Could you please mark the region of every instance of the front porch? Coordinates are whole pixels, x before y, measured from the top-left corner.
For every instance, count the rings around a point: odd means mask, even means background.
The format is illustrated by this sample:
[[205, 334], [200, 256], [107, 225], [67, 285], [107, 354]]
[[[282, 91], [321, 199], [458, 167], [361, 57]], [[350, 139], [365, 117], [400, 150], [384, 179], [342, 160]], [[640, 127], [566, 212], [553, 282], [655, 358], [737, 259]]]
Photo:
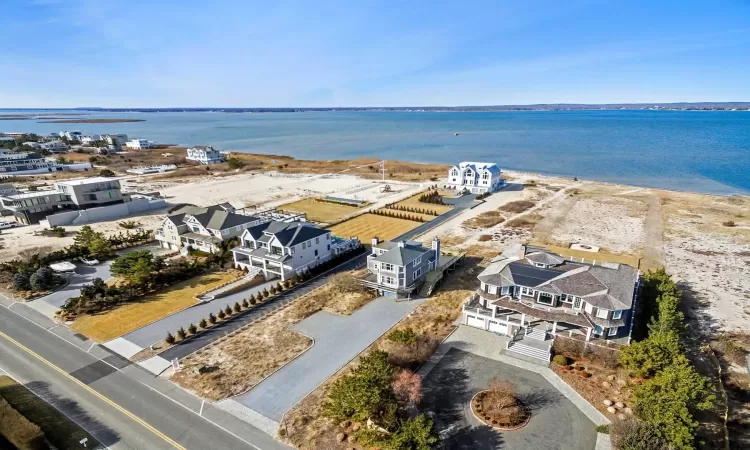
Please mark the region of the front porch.
[[412, 293], [418, 290], [419, 286], [415, 283], [405, 288], [395, 285], [383, 283], [378, 280], [378, 275], [374, 273], [369, 273], [360, 280], [364, 287], [366, 288], [375, 290], [379, 296], [385, 296], [397, 298], [410, 298]]
[[213, 253], [217, 251], [218, 245], [221, 241], [221, 239], [211, 236], [207, 236], [196, 233], [187, 233], [180, 236], [183, 247], [202, 251], [208, 253]]

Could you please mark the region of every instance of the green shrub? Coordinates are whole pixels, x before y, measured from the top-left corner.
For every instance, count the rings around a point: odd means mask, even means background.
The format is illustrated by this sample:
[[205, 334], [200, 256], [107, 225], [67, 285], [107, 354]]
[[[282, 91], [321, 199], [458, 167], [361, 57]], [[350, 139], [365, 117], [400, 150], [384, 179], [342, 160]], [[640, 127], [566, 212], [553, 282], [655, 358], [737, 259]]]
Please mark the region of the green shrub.
[[199, 327], [204, 329], [207, 328], [208, 325], [206, 320], [205, 319], [201, 319], [201, 321], [199, 323]]
[[598, 434], [599, 433], [609, 434], [609, 425], [607, 424], [603, 424], [605, 425], [599, 425], [595, 426], [595, 430]]
[[215, 324], [217, 321], [217, 320], [216, 316], [212, 313], [210, 313], [208, 319], [208, 320], [211, 324]]
[[195, 334], [197, 331], [197, 327], [192, 323], [191, 323], [188, 328], [188, 332], [191, 334]]
[[223, 320], [226, 316], [226, 312], [225, 314], [224, 310], [220, 310], [218, 314], [217, 313], [218, 318]]
[[231, 316], [232, 314], [232, 309], [231, 307], [227, 305], [224, 310], [225, 315], [227, 316]]
[[180, 329], [178, 329], [177, 334], [178, 338], [182, 340], [183, 339], [186, 337], [186, 332], [183, 327], [180, 327]]
[[565, 356], [561, 355], [555, 355], [552, 360], [555, 364], [559, 365], [564, 366], [568, 365], [568, 360]]
[[408, 327], [403, 329], [397, 329], [391, 332], [387, 337], [390, 341], [403, 344], [414, 344], [417, 340], [417, 335], [412, 328]]
[[253, 295], [250, 299], [249, 303], [252, 305], [255, 305], [257, 302], [255, 295], [254, 297]]
[[29, 278], [29, 284], [32, 290], [37, 291], [43, 291], [49, 289], [54, 284], [55, 278], [54, 274], [50, 268], [46, 267], [42, 267], [32, 274]]
[[28, 277], [26, 275], [19, 273], [15, 273], [17, 274], [13, 275], [12, 282], [14, 290], [18, 291], [27, 290], [31, 288]]
[[248, 308], [249, 306], [249, 304], [247, 299], [243, 299], [242, 303], [242, 307], [244, 308]]
[[269, 292], [266, 288], [264, 288], [261, 294], [264, 297], [262, 298], [266, 298], [269, 297], [270, 293]]
[[233, 304], [233, 309], [235, 313], [239, 313], [241, 310], [241, 305], [237, 302], [235, 302], [234, 306]]
[[165, 342], [170, 345], [172, 345], [174, 344], [176, 340], [174, 336], [169, 332], [168, 331], [166, 338], [165, 337]]

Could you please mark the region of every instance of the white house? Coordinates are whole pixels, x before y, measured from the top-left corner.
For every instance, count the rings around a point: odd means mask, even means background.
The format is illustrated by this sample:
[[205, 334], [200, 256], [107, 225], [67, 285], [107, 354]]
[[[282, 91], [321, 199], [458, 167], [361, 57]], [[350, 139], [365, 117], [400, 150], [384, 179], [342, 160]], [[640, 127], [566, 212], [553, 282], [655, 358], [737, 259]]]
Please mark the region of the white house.
[[98, 141], [102, 141], [103, 137], [102, 136], [98, 134], [93, 134], [95, 135], [85, 136], [81, 136], [79, 140], [80, 140], [81, 144], [86, 145], [91, 144]]
[[346, 240], [332, 237], [331, 231], [319, 228], [307, 222], [285, 222], [271, 221], [245, 229], [241, 237], [241, 246], [233, 248], [235, 267], [261, 273], [268, 279], [279, 278], [283, 281], [297, 274], [304, 272], [330, 259], [335, 255], [360, 246], [357, 239]]
[[228, 152], [223, 152], [216, 150], [210, 146], [197, 146], [192, 148], [187, 148], [187, 160], [195, 161], [205, 165], [222, 163], [226, 161]]
[[116, 147], [120, 147], [127, 144], [125, 143], [129, 140], [127, 134], [108, 134], [100, 136], [108, 145]]
[[60, 141], [52, 141], [41, 144], [41, 148], [52, 153], [63, 153], [67, 152], [68, 148], [65, 144]]
[[456, 189], [465, 189], [474, 194], [480, 194], [490, 192], [494, 192], [505, 184], [505, 180], [501, 176], [501, 169], [494, 163], [472, 162], [462, 162], [457, 165], [450, 168], [446, 185], [447, 188]]
[[145, 149], [150, 149], [154, 148], [155, 144], [154, 142], [149, 140], [143, 139], [135, 139], [125, 142], [125, 146], [130, 149], [134, 149], [138, 150]]
[[70, 140], [77, 141], [81, 141], [82, 135], [83, 134], [79, 131], [61, 131], [60, 134], [60, 138], [64, 137]]

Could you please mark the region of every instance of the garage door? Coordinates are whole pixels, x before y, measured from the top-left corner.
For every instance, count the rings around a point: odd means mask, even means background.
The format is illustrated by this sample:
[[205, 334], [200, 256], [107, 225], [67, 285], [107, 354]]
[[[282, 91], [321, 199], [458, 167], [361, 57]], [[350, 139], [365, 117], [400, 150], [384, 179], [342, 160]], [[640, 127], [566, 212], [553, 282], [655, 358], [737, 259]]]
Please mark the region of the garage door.
[[506, 333], [507, 335], [507, 324], [501, 323], [496, 321], [490, 320], [489, 323], [489, 331], [505, 335]]
[[467, 319], [467, 324], [471, 326], [484, 329], [485, 327], [485, 320], [471, 315], [467, 316], [468, 320]]

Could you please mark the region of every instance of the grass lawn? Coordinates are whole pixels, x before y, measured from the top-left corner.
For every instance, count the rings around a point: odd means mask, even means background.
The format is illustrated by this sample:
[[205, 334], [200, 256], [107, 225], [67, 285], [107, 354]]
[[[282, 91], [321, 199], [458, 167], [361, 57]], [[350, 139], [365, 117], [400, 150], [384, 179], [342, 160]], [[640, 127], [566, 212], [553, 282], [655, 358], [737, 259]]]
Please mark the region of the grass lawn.
[[384, 240], [390, 240], [420, 225], [422, 223], [413, 221], [382, 216], [367, 213], [356, 217], [329, 228], [335, 236], [346, 237], [357, 237], [363, 244], [369, 244], [374, 236]]
[[12, 407], [32, 422], [39, 426], [43, 431], [47, 440], [60, 450], [77, 449], [83, 448], [78, 441], [88, 438], [87, 448], [95, 448], [100, 445], [96, 439], [49, 404], [9, 377], [0, 375], [0, 397], [4, 398]]
[[120, 336], [141, 327], [172, 313], [179, 311], [196, 303], [195, 296], [208, 289], [239, 278], [237, 271], [227, 271], [207, 274], [181, 282], [146, 297], [136, 302], [124, 305], [112, 310], [99, 314], [80, 316], [76, 318], [71, 326], [74, 330], [99, 342], [104, 342]]
[[278, 209], [285, 211], [290, 211], [304, 213], [307, 215], [307, 219], [319, 222], [332, 223], [358, 211], [359, 208], [355, 206], [347, 206], [341, 204], [319, 201], [313, 198], [309, 198], [282, 205]]
[[421, 209], [427, 209], [436, 211], [439, 214], [443, 214], [453, 208], [449, 205], [443, 205], [428, 203], [420, 202], [419, 197], [425, 193], [423, 192], [396, 203], [398, 205]]

